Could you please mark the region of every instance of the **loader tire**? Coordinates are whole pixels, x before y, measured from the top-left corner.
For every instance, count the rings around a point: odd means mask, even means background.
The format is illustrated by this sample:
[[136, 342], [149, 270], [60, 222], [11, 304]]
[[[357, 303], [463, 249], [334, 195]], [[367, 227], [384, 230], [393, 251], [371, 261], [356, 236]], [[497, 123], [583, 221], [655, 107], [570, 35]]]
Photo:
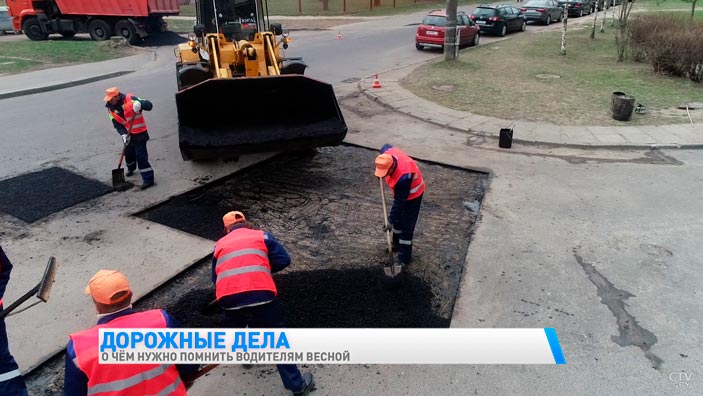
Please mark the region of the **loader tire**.
[[38, 19], [34, 17], [25, 20], [22, 26], [23, 31], [28, 38], [33, 41], [40, 41], [48, 39], [48, 33], [44, 32], [40, 23]]
[[101, 41], [108, 40], [112, 35], [112, 30], [110, 26], [106, 21], [99, 19], [93, 19], [88, 25], [88, 31], [92, 39], [96, 41]]

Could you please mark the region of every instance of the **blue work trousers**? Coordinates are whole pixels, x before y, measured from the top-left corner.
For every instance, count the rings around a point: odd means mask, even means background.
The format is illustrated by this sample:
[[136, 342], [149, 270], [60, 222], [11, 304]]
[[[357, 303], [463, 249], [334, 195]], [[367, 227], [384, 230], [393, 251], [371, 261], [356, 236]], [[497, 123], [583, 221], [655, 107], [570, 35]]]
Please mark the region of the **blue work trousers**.
[[[0, 395], [5, 396], [27, 396], [28, 392], [23, 378], [19, 372], [18, 366], [10, 352], [9, 347], [4, 318], [0, 320]], [[0, 311], [4, 308], [0, 304]]]
[[[242, 308], [234, 310], [225, 310], [227, 318], [227, 323], [228, 327], [237, 328], [284, 328], [283, 314], [281, 305], [279, 301], [276, 299], [268, 303], [256, 306]], [[300, 372], [295, 364], [278, 364], [277, 368], [285, 388], [294, 392], [302, 389], [305, 385]]]
[[409, 264], [412, 260], [412, 247], [414, 231], [419, 215], [423, 194], [416, 198], [406, 201], [400, 205], [394, 203], [391, 212], [390, 219], [394, 219], [395, 223], [391, 220], [393, 236], [393, 248], [398, 250], [398, 263], [402, 265]]
[[148, 132], [144, 132], [137, 134], [133, 134], [130, 139], [130, 142], [125, 149], [125, 160], [128, 171], [133, 172], [138, 168], [144, 183], [154, 183], [154, 173], [148, 160], [147, 142], [149, 138]]

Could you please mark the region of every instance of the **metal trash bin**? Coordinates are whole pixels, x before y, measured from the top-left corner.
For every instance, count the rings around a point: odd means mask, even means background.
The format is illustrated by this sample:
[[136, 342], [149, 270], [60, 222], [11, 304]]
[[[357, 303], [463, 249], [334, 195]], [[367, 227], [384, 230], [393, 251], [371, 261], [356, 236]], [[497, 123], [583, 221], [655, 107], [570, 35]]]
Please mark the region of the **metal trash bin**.
[[634, 110], [635, 100], [635, 96], [628, 95], [622, 92], [613, 92], [611, 99], [611, 103], [612, 115], [613, 119], [621, 121], [628, 121], [631, 117]]

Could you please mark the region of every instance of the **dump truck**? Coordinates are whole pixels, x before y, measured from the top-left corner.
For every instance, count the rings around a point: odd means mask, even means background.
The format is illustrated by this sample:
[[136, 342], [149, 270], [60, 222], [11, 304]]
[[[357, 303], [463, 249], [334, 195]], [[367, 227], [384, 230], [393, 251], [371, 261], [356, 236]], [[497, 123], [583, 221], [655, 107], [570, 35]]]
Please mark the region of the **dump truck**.
[[178, 0], [14, 0], [8, 0], [9, 10], [15, 30], [22, 30], [29, 39], [37, 41], [48, 39], [50, 34], [60, 34], [68, 39], [78, 33], [89, 33], [93, 40], [106, 40], [114, 35], [123, 36], [131, 45], [152, 33], [160, 32], [167, 28], [163, 16], [178, 15], [180, 10]]
[[331, 84], [304, 76], [307, 65], [299, 58], [286, 58], [283, 54], [292, 39], [280, 24], [269, 23], [264, 0], [196, 0], [196, 24], [186, 43], [180, 44], [177, 49], [176, 75], [178, 90], [175, 96], [178, 117], [179, 145], [183, 160], [198, 160], [218, 158], [236, 159], [242, 154], [260, 152], [305, 150], [317, 147], [339, 145], [346, 135], [347, 128]]

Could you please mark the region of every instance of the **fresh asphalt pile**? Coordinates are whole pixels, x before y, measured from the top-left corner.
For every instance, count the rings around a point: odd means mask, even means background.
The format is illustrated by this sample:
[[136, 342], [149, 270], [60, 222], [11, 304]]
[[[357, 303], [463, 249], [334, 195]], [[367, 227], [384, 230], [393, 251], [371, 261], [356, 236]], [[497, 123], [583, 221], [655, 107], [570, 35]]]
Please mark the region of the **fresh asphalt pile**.
[[[285, 245], [292, 258], [291, 267], [274, 275], [284, 307], [287, 327], [448, 327], [473, 227], [487, 181], [485, 174], [420, 162], [427, 188], [414, 240], [414, 260], [405, 273], [399, 286], [389, 289], [380, 266], [387, 261], [387, 254], [378, 181], [372, 174], [375, 151], [347, 146], [317, 149], [311, 152], [281, 155], [171, 199], [137, 216], [185, 231], [214, 241], [222, 236], [221, 217], [229, 210], [242, 210], [252, 224], [270, 232]], [[215, 306], [207, 306], [214, 296], [211, 274], [211, 256], [205, 258], [134, 304], [137, 310], [164, 308], [186, 327], [226, 327], [225, 315]], [[53, 396], [62, 394], [64, 356], [57, 356], [27, 376], [31, 395]], [[253, 376], [277, 375], [273, 368], [262, 366], [251, 372]]]
[[[486, 175], [427, 163], [420, 164], [427, 186], [414, 241], [415, 255], [400, 288], [391, 289], [383, 286], [381, 267], [387, 260], [379, 186], [373, 174], [375, 151], [347, 146], [340, 146], [299, 154], [281, 155], [216, 182], [174, 198], [139, 215], [144, 218], [216, 241], [222, 234], [221, 216], [229, 210], [241, 210], [254, 225], [270, 232], [283, 243], [294, 261], [287, 271], [274, 275], [286, 312], [287, 325], [293, 327], [448, 327], [478, 205], [484, 195]], [[214, 322], [194, 317], [212, 297], [212, 281], [206, 277], [172, 308], [185, 324], [213, 326]], [[200, 306], [190, 306], [196, 300]]]

